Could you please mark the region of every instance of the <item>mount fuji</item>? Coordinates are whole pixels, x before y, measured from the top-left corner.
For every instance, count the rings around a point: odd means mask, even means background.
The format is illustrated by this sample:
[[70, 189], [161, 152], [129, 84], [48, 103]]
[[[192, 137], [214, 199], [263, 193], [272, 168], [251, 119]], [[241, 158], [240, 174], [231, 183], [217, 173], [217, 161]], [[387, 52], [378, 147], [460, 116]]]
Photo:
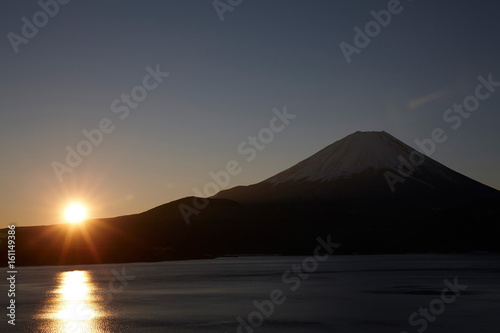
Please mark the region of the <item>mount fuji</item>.
[[417, 151], [385, 132], [362, 132], [358, 131], [328, 146], [308, 158], [285, 170], [257, 184], [246, 186], [239, 186], [217, 193], [213, 198], [224, 198], [247, 204], [279, 202], [300, 203], [309, 202], [334, 204], [339, 203], [350, 209], [376, 211], [397, 211], [418, 204], [426, 204], [437, 209], [453, 206], [470, 200], [498, 196], [498, 191], [458, 173]]

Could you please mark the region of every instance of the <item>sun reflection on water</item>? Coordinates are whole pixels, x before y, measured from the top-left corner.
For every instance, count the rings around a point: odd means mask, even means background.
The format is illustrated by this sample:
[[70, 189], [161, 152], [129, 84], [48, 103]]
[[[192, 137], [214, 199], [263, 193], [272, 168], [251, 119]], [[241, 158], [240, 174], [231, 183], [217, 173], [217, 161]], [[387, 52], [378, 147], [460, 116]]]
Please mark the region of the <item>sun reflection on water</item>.
[[58, 274], [58, 286], [50, 294], [51, 296], [47, 303], [47, 307], [44, 309], [40, 319], [46, 319], [42, 325], [44, 331], [50, 332], [73, 333], [101, 332], [99, 318], [103, 316], [102, 312], [99, 307], [99, 300], [96, 295], [96, 288], [91, 279], [90, 274], [86, 271], [69, 271]]
[[96, 316], [89, 305], [91, 300], [90, 295], [90, 291], [88, 273], [81, 271], [75, 271], [71, 272], [67, 272], [63, 277], [62, 285], [57, 292], [60, 294], [59, 301], [64, 307], [57, 313], [57, 317], [61, 320], [73, 322], [89, 321]]

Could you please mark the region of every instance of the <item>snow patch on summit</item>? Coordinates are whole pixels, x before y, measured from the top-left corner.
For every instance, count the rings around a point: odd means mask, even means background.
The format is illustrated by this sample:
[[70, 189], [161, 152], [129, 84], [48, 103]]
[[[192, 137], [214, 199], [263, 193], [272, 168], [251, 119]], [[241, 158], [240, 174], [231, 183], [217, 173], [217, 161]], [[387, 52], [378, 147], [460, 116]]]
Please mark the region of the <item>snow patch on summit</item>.
[[385, 132], [360, 132], [358, 131], [328, 146], [322, 150], [292, 167], [264, 181], [274, 184], [278, 184], [287, 182], [304, 180], [311, 181], [329, 181], [337, 178], [348, 177], [362, 172], [368, 169], [378, 170], [381, 169], [391, 169], [396, 170], [400, 162], [398, 159], [399, 155], [407, 156], [414, 150]]

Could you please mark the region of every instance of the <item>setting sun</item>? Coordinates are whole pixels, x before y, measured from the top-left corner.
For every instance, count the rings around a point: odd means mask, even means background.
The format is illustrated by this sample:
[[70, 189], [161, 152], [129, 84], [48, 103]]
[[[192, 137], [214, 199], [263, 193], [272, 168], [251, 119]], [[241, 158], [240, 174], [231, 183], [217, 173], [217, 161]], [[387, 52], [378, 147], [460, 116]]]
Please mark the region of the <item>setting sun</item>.
[[81, 204], [76, 203], [70, 205], [66, 208], [64, 212], [64, 216], [66, 220], [73, 223], [77, 223], [83, 221], [86, 217], [87, 213], [87, 209]]

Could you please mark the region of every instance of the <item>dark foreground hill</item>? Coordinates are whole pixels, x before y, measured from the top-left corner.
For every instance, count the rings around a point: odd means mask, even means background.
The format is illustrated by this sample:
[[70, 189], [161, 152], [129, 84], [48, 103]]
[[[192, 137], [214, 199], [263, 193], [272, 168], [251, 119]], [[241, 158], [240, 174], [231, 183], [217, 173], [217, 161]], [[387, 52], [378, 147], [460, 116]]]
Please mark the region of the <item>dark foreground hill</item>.
[[339, 254], [363, 253], [452, 252], [468, 252], [477, 251], [500, 252], [499, 242], [500, 200], [473, 201], [448, 210], [437, 211], [418, 206], [393, 214], [370, 214], [345, 211], [342, 206], [306, 205], [301, 206], [281, 204], [253, 206], [240, 204], [229, 200], [211, 199], [209, 205], [187, 225], [179, 212], [179, 203], [190, 204], [193, 198], [187, 198], [155, 208], [145, 213], [108, 219], [90, 220], [80, 225], [58, 225], [17, 228], [17, 265], [85, 264], [96, 263], [175, 260], [205, 258], [229, 254], [310, 254], [315, 247], [317, 237], [332, 235], [332, 240], [342, 245], [335, 251]]

